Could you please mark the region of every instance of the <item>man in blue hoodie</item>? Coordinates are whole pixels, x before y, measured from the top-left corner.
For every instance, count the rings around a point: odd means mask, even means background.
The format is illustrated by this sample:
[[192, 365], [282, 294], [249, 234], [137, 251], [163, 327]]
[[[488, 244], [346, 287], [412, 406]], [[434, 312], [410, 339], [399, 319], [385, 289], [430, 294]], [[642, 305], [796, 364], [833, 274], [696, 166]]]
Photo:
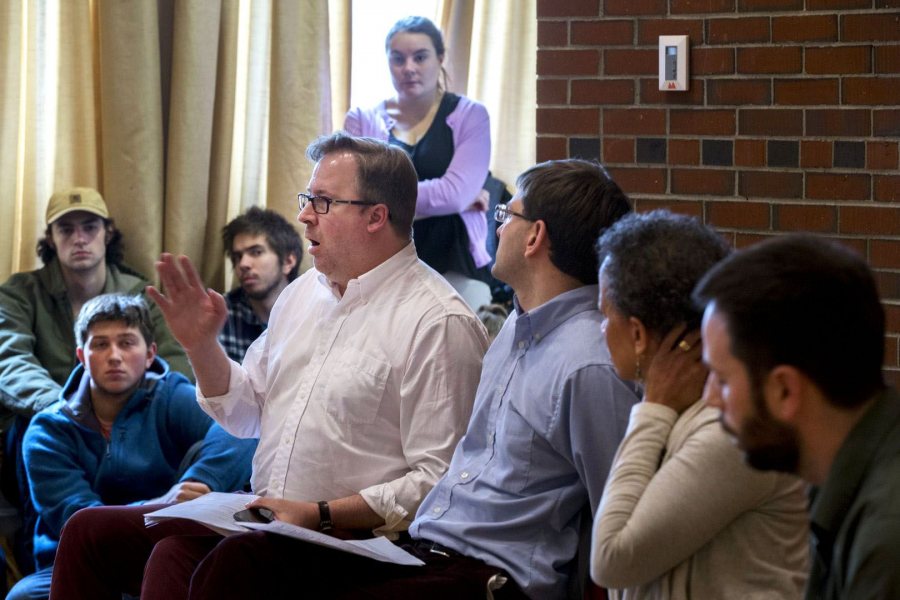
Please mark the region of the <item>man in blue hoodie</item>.
[[91, 506], [176, 502], [192, 499], [211, 491], [235, 491], [247, 483], [256, 440], [237, 440], [213, 423], [196, 404], [194, 387], [182, 374], [170, 371], [166, 362], [157, 356], [148, 308], [140, 297], [107, 293], [85, 303], [74, 326], [79, 364], [70, 375], [57, 403], [35, 416], [24, 438], [24, 462], [38, 519], [34, 533], [34, 553], [37, 572], [18, 582], [7, 598], [48, 598], [55, 553], [64, 523], [79, 509]]

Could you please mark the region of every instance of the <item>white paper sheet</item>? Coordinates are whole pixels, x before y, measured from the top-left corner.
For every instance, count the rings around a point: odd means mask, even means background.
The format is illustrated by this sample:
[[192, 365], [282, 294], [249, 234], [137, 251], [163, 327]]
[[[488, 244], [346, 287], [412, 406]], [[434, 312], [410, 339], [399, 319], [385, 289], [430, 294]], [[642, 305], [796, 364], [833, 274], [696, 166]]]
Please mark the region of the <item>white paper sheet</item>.
[[259, 497], [246, 494], [232, 494], [212, 492], [194, 500], [173, 505], [145, 515], [145, 524], [151, 526], [163, 520], [173, 518], [183, 518], [201, 523], [223, 535], [229, 535], [250, 530], [260, 530], [278, 534], [322, 546], [388, 563], [412, 566], [425, 565], [422, 561], [382, 537], [363, 540], [342, 540], [317, 531], [310, 530], [280, 521], [265, 523], [236, 522], [233, 517], [234, 513], [244, 509], [246, 505]]
[[223, 535], [227, 535], [247, 531], [244, 527], [233, 519], [234, 513], [244, 509], [247, 504], [257, 499], [257, 495], [245, 494], [210, 492], [193, 500], [172, 505], [145, 515], [145, 524], [149, 526], [170, 518], [182, 518], [192, 520], [200, 523]]

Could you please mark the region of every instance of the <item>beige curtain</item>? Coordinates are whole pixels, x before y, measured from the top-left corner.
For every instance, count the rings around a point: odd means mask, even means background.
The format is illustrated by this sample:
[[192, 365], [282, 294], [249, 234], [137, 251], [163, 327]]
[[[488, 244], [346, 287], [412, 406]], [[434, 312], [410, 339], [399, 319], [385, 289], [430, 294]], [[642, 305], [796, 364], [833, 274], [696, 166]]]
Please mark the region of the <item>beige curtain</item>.
[[336, 131], [343, 127], [344, 117], [350, 106], [350, 94], [352, 43], [351, 10], [351, 0], [329, 0], [330, 67], [331, 71], [332, 109], [332, 130]]
[[450, 79], [450, 89], [478, 100], [486, 106], [491, 118], [492, 157], [491, 162], [492, 173], [512, 186], [517, 175], [533, 164], [535, 159], [536, 97], [536, 5], [534, 0], [442, 0], [440, 8], [441, 28], [445, 35], [448, 56], [445, 63]]
[[475, 0], [467, 84], [468, 95], [484, 103], [491, 117], [492, 154], [491, 169], [494, 175], [512, 186], [517, 176], [534, 163], [536, 138], [536, 75], [537, 21], [535, 0]]
[[222, 289], [225, 271], [219, 232], [228, 219], [252, 205], [269, 206], [293, 221], [296, 216], [296, 192], [304, 189], [311, 170], [303, 154], [310, 140], [332, 129], [327, 5], [319, 0], [272, 2], [261, 0], [145, 1], [38, 0], [0, 3], [0, 153], [0, 232], [10, 243], [0, 245], [0, 277], [38, 265], [33, 249], [44, 228], [43, 213], [52, 190], [76, 183], [100, 188], [125, 239], [127, 263], [152, 276], [154, 260], [161, 250], [187, 254], [196, 260], [207, 283]]

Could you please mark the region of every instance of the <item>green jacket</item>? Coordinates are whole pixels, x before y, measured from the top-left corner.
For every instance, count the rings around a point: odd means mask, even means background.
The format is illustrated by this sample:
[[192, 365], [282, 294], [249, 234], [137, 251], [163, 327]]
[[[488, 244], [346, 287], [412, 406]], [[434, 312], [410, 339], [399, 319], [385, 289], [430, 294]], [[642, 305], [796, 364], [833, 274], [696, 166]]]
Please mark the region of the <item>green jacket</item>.
[[875, 600], [900, 598], [900, 394], [892, 387], [877, 394], [875, 401], [847, 436], [835, 457], [824, 485], [814, 491], [810, 512], [812, 545], [812, 568], [806, 591], [807, 600]]
[[[16, 414], [31, 415], [56, 401], [62, 386], [77, 363], [75, 351], [74, 318], [59, 264], [55, 259], [39, 270], [15, 274], [0, 288], [0, 432], [7, 430]], [[157, 306], [143, 294], [149, 282], [135, 274], [130, 274], [114, 266], [107, 266], [107, 275], [103, 293], [117, 292], [144, 296], [150, 309], [158, 352], [175, 370], [194, 378], [185, 353], [169, 331]]]

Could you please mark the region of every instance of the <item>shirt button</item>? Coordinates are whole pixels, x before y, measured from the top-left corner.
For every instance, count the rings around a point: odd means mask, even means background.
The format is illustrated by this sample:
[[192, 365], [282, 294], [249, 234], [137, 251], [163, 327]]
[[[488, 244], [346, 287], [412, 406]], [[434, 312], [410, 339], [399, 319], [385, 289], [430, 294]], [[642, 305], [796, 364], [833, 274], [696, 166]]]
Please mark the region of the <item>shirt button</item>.
[[525, 348], [526, 344], [526, 342], [525, 341], [521, 341], [518, 343], [518, 347], [521, 349]]
[[467, 472], [463, 472], [460, 474], [460, 478], [464, 480], [468, 478], [469, 477], [469, 473]]
[[436, 506], [433, 508], [433, 512], [436, 513], [436, 514], [441, 512], [441, 508], [440, 506]]

